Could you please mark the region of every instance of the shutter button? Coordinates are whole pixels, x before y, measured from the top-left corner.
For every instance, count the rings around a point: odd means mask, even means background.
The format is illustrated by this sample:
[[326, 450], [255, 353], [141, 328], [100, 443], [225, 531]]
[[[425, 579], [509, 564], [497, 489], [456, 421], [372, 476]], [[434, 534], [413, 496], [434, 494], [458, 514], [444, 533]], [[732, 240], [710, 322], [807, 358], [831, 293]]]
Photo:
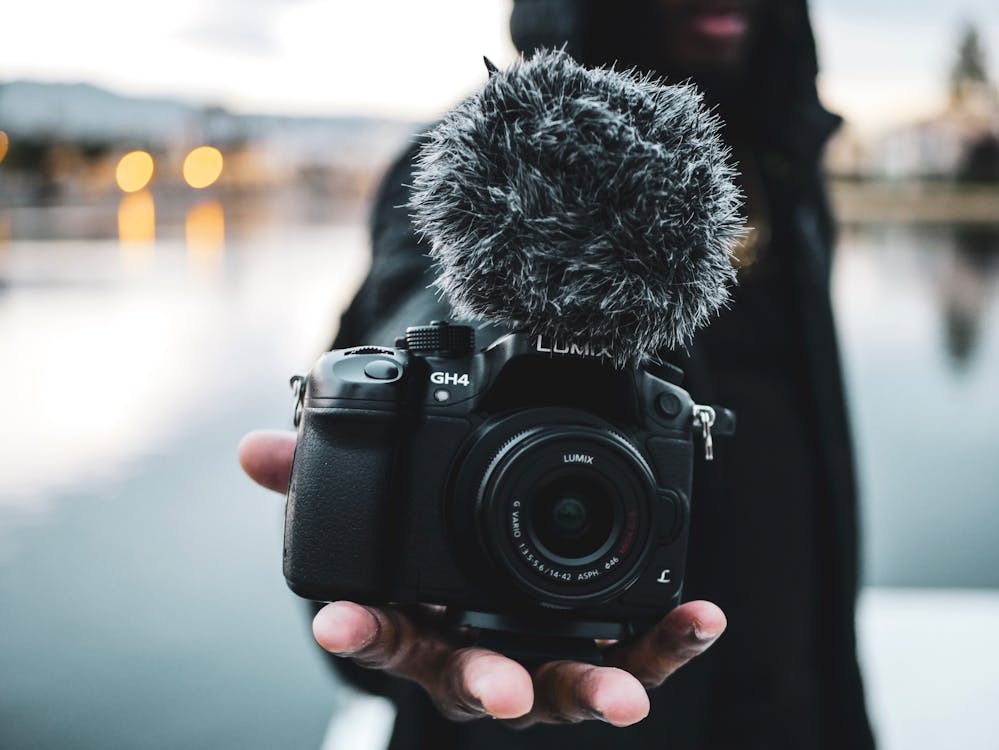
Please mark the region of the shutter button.
[[365, 375], [373, 379], [380, 380], [392, 380], [398, 377], [400, 372], [397, 364], [386, 360], [375, 360], [368, 363], [364, 368]]

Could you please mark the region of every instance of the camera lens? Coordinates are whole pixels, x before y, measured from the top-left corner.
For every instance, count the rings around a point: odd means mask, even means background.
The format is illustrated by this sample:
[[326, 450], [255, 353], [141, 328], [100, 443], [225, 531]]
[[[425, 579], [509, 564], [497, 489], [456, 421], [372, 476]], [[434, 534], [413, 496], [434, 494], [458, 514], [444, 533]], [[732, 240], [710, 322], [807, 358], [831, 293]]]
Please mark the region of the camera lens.
[[566, 476], [544, 484], [529, 502], [532, 529], [538, 543], [553, 556], [574, 564], [596, 554], [608, 543], [615, 528], [615, 502], [602, 483], [593, 484], [578, 476]]
[[609, 428], [579, 424], [541, 425], [507, 433], [501, 421], [494, 434], [506, 436], [498, 450], [473, 458], [480, 463], [473, 514], [480, 545], [486, 549], [499, 571], [532, 597], [548, 605], [578, 607], [607, 601], [635, 581], [650, 548], [656, 485], [652, 471], [639, 450], [628, 439]]

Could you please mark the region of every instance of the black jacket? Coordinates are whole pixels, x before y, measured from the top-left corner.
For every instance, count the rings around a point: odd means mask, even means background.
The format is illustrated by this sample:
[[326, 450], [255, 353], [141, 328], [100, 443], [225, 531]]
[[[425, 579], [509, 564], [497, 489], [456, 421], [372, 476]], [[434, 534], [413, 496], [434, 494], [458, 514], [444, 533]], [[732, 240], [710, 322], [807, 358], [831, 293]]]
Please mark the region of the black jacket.
[[[757, 261], [741, 274], [732, 305], [698, 336], [688, 352], [669, 356], [688, 373], [685, 385], [697, 401], [730, 405], [739, 415], [738, 435], [718, 446], [714, 464], [699, 464], [695, 477], [692, 529], [685, 597], [716, 601], [728, 615], [729, 630], [708, 653], [684, 668], [652, 693], [652, 714], [638, 726], [620, 730], [592, 722], [574, 726], [538, 727], [516, 733], [492, 721], [452, 724], [441, 718], [417, 686], [340, 663], [343, 673], [356, 684], [392, 698], [400, 708], [392, 748], [601, 748], [865, 748], [873, 746], [855, 654], [854, 608], [857, 585], [857, 533], [854, 473], [829, 291], [832, 233], [819, 166], [820, 147], [838, 120], [819, 106], [813, 83], [817, 65], [803, 2], [775, 3], [738, 96], [715, 86], [715, 99], [729, 122], [728, 136], [764, 209], [760, 220], [769, 237]], [[425, 247], [414, 237], [405, 209], [414, 147], [399, 160], [384, 181], [372, 215], [373, 262], [370, 274], [342, 320], [335, 345], [390, 342], [406, 325], [448, 315], [430, 290]], [[573, 32], [577, 56], [590, 63], [627, 55], [614, 46], [614, 25], [629, 21], [624, 12], [602, 25], [601, 47], [583, 18]], [[544, 42], [544, 0], [520, 0], [513, 31], [525, 45]], [[640, 14], [648, 4], [635, 0], [621, 6]], [[641, 64], [641, 47], [628, 47]], [[538, 32], [524, 42], [525, 29]], [[530, 12], [541, 13], [532, 27]]]

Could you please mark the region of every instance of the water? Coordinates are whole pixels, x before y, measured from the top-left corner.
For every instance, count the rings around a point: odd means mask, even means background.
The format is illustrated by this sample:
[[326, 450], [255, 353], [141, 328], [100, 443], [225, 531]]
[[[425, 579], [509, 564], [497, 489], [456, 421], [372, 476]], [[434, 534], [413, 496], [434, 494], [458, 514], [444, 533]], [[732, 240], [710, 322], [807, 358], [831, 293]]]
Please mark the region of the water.
[[999, 225], [949, 226], [900, 224], [849, 228], [843, 234], [834, 280], [834, 301], [839, 321], [861, 478], [864, 578], [867, 583], [884, 586], [957, 587], [999, 587], [999, 384]]
[[273, 225], [233, 237], [209, 256], [191, 249], [182, 230], [165, 229], [156, 245], [121, 247], [116, 240], [16, 240], [0, 249], [0, 360], [3, 364], [0, 446], [0, 748], [317, 747], [338, 697], [333, 678], [310, 644], [308, 617], [281, 577], [281, 498], [254, 486], [240, 473], [234, 453], [241, 434], [257, 426], [287, 426], [291, 407], [288, 375], [305, 370], [328, 340], [336, 318], [367, 265], [360, 226]]
[[[309, 642], [307, 616], [281, 580], [281, 499], [251, 485], [236, 466], [235, 447], [240, 435], [256, 426], [287, 426], [291, 407], [286, 377], [308, 368], [365, 270], [364, 234], [357, 219], [337, 224], [278, 212], [254, 221], [221, 213], [225, 228], [192, 226], [191, 211], [162, 209], [155, 243], [119, 243], [113, 210], [44, 209], [0, 218], [0, 418], [0, 747], [316, 747], [342, 694]], [[849, 227], [843, 235], [834, 284], [864, 486], [865, 579], [877, 585], [999, 587], [999, 486], [994, 467], [999, 448], [999, 226], [981, 232], [895, 225]]]

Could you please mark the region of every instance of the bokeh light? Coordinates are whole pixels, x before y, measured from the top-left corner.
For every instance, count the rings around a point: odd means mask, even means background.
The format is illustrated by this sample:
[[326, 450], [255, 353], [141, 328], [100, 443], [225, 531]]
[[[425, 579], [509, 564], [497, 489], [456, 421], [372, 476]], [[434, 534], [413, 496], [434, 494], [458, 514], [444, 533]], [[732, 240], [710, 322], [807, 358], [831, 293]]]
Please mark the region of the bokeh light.
[[137, 150], [125, 154], [118, 162], [115, 175], [117, 184], [121, 190], [127, 193], [134, 193], [146, 187], [153, 176], [154, 166], [153, 158], [148, 152]]
[[191, 187], [200, 189], [212, 185], [219, 177], [223, 168], [223, 156], [219, 150], [210, 146], [200, 146], [189, 152], [183, 163], [183, 175], [185, 180]]
[[9, 145], [9, 139], [7, 135], [4, 131], [0, 130], [0, 162], [1, 164], [4, 160], [8, 151]]
[[144, 247], [151, 246], [155, 239], [155, 207], [152, 195], [149, 190], [141, 190], [123, 195], [119, 205], [118, 215], [119, 239], [123, 248], [127, 249], [137, 246]]

